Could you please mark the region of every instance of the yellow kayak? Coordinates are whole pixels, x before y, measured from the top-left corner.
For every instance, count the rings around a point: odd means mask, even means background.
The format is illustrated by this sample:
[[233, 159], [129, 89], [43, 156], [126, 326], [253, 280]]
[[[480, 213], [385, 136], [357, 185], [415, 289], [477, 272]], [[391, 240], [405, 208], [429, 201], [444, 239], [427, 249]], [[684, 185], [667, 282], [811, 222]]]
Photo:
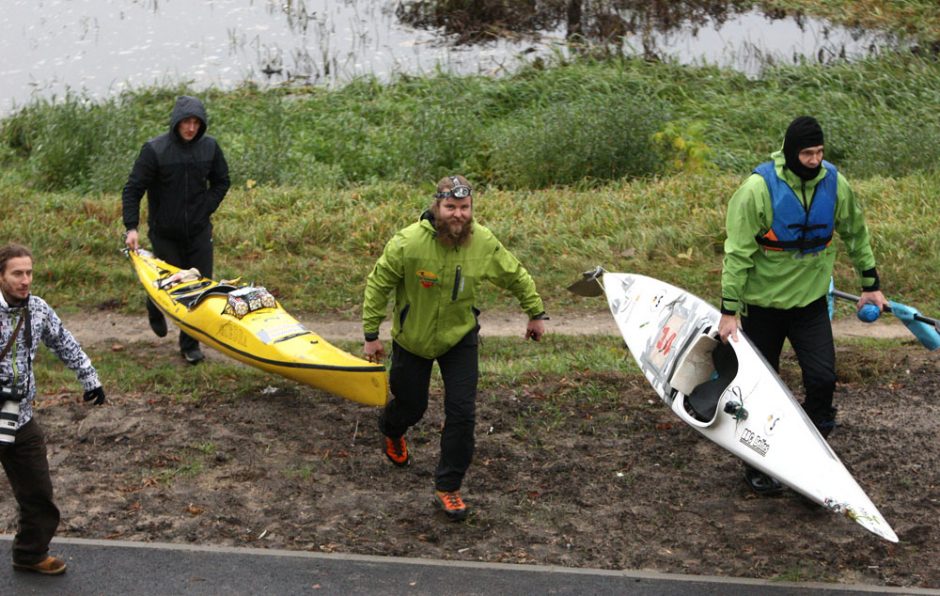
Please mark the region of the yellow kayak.
[[271, 294], [261, 287], [214, 281], [199, 275], [197, 270], [182, 270], [161, 260], [144, 250], [127, 252], [137, 275], [152, 301], [181, 329], [199, 341], [239, 361], [353, 401], [372, 406], [384, 406], [388, 396], [387, 377], [384, 366], [368, 362], [339, 349], [309, 330], [284, 310]]

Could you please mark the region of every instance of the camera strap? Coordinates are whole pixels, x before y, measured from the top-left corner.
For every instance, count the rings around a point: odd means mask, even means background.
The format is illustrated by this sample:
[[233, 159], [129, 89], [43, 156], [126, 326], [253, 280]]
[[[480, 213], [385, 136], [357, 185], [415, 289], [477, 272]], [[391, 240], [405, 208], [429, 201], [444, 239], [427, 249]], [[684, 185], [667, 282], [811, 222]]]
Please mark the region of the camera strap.
[[10, 339], [5, 346], [0, 354], [0, 361], [2, 361], [10, 350], [14, 343], [19, 332], [22, 327], [24, 322], [25, 316], [20, 316], [11, 336]]

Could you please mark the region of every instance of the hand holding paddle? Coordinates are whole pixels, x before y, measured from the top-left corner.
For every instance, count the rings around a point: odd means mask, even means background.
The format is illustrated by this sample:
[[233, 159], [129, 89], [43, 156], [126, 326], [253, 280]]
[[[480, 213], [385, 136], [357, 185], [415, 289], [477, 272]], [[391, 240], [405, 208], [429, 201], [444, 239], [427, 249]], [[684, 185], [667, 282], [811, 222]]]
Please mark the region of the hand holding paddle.
[[881, 311], [893, 314], [902, 322], [921, 343], [925, 347], [930, 350], [940, 350], [940, 320], [924, 316], [915, 308], [893, 301], [886, 301], [880, 292], [863, 292], [861, 297], [837, 290], [833, 287], [830, 292], [833, 297], [858, 303], [859, 313], [866, 304], [877, 304], [877, 300], [871, 299], [870, 294], [878, 294], [884, 302], [880, 306]]

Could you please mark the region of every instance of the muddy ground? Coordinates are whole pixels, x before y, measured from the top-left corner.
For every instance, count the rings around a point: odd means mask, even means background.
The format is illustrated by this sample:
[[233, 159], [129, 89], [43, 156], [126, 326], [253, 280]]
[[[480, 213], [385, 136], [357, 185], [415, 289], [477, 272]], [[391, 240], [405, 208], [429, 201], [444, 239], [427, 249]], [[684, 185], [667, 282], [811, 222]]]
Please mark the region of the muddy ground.
[[[643, 569], [679, 573], [940, 588], [940, 439], [940, 357], [911, 342], [881, 350], [840, 342], [838, 359], [855, 364], [842, 379], [836, 397], [841, 423], [829, 441], [898, 534], [901, 542], [893, 545], [789, 491], [776, 498], [755, 498], [744, 485], [739, 462], [673, 417], [648, 386], [630, 375], [586, 373], [581, 377], [525, 382], [514, 388], [480, 391], [476, 459], [465, 481], [464, 496], [474, 512], [466, 523], [450, 523], [431, 505], [432, 477], [442, 416], [438, 390], [424, 420], [409, 435], [414, 465], [395, 469], [381, 455], [373, 410], [285, 381], [258, 395], [196, 403], [168, 395], [110, 394], [108, 405], [94, 409], [78, 402], [77, 391], [42, 395], [37, 416], [47, 433], [53, 478], [63, 516], [59, 536], [220, 545], [613, 569]], [[182, 375], [187, 369], [175, 352], [175, 332], [161, 341], [149, 335], [141, 319], [108, 315], [107, 320], [65, 317], [84, 345], [120, 343], [130, 356], [178, 360]], [[587, 399], [562, 406], [547, 397], [581, 382], [619, 389], [623, 403]], [[0, 532], [15, 532], [15, 517], [8, 485], [0, 482]], [[569, 331], [613, 333], [609, 315], [569, 321]], [[325, 338], [358, 333], [355, 322], [328, 332], [312, 324]], [[794, 361], [787, 360], [782, 375], [791, 387], [800, 386]], [[524, 324], [506, 316], [510, 333], [523, 332]], [[502, 333], [498, 316], [490, 322], [489, 332]]]

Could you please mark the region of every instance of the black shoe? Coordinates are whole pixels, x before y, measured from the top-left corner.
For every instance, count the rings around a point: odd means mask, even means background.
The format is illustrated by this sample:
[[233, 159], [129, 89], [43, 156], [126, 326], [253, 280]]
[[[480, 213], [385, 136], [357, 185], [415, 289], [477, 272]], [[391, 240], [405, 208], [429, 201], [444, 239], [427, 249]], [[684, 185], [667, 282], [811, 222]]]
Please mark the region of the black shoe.
[[768, 475], [754, 468], [748, 466], [745, 469], [745, 480], [751, 490], [755, 493], [762, 496], [770, 496], [782, 493], [783, 487], [780, 482]]
[[827, 440], [829, 436], [835, 428], [837, 426], [835, 420], [824, 420], [826, 421], [813, 422], [822, 437]]
[[184, 350], [181, 352], [184, 359], [190, 364], [195, 365], [199, 363], [205, 359], [204, 355], [198, 346], [192, 349]]
[[162, 314], [157, 317], [150, 315], [148, 317], [150, 327], [155, 334], [159, 337], [165, 337], [168, 332], [167, 323], [165, 318]]

